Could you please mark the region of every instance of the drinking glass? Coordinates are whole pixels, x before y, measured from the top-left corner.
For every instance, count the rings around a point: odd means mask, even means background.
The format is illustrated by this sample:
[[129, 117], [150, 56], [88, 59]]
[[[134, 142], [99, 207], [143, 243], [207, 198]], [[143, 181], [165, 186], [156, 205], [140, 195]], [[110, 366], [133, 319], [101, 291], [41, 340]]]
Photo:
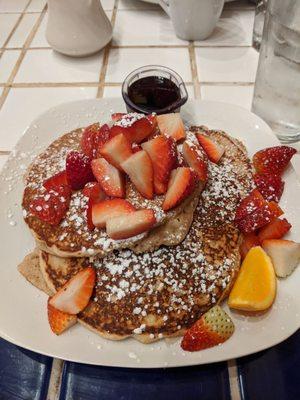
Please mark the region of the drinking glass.
[[258, 51], [260, 48], [264, 24], [265, 15], [267, 6], [267, 1], [269, 0], [258, 0], [255, 11], [255, 17], [254, 21], [253, 34], [252, 44]]
[[271, 127], [281, 141], [287, 143], [295, 142], [300, 140], [300, 0], [269, 0], [266, 14], [258, 68], [256, 78], [252, 108], [253, 111], [264, 119]]

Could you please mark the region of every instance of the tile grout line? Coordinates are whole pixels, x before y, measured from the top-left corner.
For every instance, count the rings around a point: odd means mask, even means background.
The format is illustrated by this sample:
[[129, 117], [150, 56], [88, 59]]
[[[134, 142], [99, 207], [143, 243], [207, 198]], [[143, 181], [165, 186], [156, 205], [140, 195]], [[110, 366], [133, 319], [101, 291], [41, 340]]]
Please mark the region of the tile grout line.
[[[47, 4], [42, 11], [39, 17], [35, 23], [29, 34], [26, 39], [21, 51], [21, 52], [9, 77], [7, 81], [8, 86], [5, 87], [0, 97], [0, 111], [7, 97], [10, 90], [10, 86], [8, 85], [12, 84], [17, 74], [21, 64], [25, 56], [28, 45], [30, 45], [42, 21], [46, 11], [47, 7]], [[28, 4], [28, 6], [31, 1], [32, 0], [30, 0]]]
[[59, 398], [61, 386], [63, 366], [65, 361], [60, 359], [53, 358], [49, 382], [47, 395], [46, 399], [49, 400], [58, 400]]
[[[108, 65], [109, 57], [110, 50], [112, 46], [112, 43], [113, 37], [110, 42], [107, 45], [104, 50], [102, 65], [100, 72], [99, 81], [99, 85], [96, 97], [97, 98], [103, 97], [105, 80]], [[118, 9], [119, 1], [120, 0], [115, 0], [114, 6], [111, 18], [111, 23], [113, 31], [114, 29], [115, 23]]]
[[192, 76], [192, 81], [194, 89], [194, 95], [195, 99], [201, 98], [200, 86], [198, 76], [197, 66], [195, 52], [194, 43], [195, 42], [191, 41], [188, 48], [189, 52], [189, 57], [191, 70]]
[[241, 400], [241, 395], [238, 380], [238, 372], [235, 358], [227, 362], [227, 366], [229, 378], [230, 392], [231, 396], [231, 400]]
[[[99, 87], [99, 82], [95, 81], [87, 82], [81, 81], [83, 82], [28, 82], [12, 83], [8, 83], [0, 82], [0, 87], [7, 88], [33, 88], [56, 87]], [[205, 81], [200, 84], [203, 86], [242, 86], [244, 87], [253, 86], [255, 82], [246, 82], [238, 81], [234, 82], [230, 81], [221, 82], [211, 81]], [[111, 87], [122, 86], [122, 82], [105, 82], [103, 86]], [[185, 81], [186, 85], [190, 86], [194, 84], [194, 81]], [[198, 85], [200, 83], [197, 80]]]
[[19, 15], [19, 16], [13, 27], [8, 36], [3, 44], [0, 49], [0, 60], [3, 54], [6, 49], [6, 47], [10, 40], [13, 35], [19, 26], [25, 14], [26, 10], [30, 4], [32, 0], [28, 0], [24, 8], [23, 8], [22, 12], [18, 13], [6, 13], [9, 14], [15, 14]]
[[24, 82], [16, 83], [4, 84], [0, 84], [0, 86], [11, 88], [31, 88], [52, 87], [83, 87], [81, 86], [90, 87], [97, 87], [99, 86], [99, 82], [95, 81], [96, 82], [34, 82], [22, 83]]
[[7, 44], [8, 44], [11, 38], [19, 26], [26, 12], [26, 11], [32, 0], [28, 0], [26, 4], [21, 13], [15, 13], [20, 15], [19, 16], [19, 17], [14, 25], [7, 38], [1, 47], [0, 54], [0, 59], [4, 52]]
[[[161, 49], [168, 48], [172, 49], [183, 48], [187, 49], [189, 46], [189, 44], [185, 45], [111, 45], [110, 48], [113, 49], [148, 49], [146, 48], [153, 49]], [[250, 45], [194, 45], [195, 48], [205, 49], [210, 48], [216, 49], [221, 48], [252, 48], [252, 46]], [[35, 47], [30, 47], [26, 49], [28, 50], [51, 50], [51, 46], [39, 46]], [[0, 49], [0, 51], [22, 50], [22, 47], [6, 47], [2, 46]]]

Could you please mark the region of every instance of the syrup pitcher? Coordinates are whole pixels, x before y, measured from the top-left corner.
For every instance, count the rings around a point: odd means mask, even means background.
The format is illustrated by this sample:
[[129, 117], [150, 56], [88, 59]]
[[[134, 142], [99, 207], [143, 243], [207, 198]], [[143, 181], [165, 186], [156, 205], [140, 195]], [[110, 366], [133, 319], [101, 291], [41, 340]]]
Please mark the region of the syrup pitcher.
[[77, 57], [87, 56], [97, 52], [104, 47], [112, 39], [112, 26], [102, 7], [100, 0], [48, 0], [48, 20], [46, 32], [46, 38], [51, 47], [55, 50], [66, 55]]

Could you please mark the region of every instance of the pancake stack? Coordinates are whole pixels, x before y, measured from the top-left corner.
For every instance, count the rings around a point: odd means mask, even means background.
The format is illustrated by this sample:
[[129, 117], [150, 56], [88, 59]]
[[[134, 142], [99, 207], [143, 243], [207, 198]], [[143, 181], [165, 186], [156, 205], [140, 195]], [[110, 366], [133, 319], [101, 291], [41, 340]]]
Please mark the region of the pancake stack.
[[[79, 149], [82, 130], [76, 130], [61, 137], [53, 143], [36, 159], [27, 172], [23, 199], [24, 219], [38, 244], [36, 250], [24, 259], [18, 270], [34, 285], [50, 295], [55, 293], [76, 273], [88, 265], [96, 269], [96, 286], [91, 300], [88, 305], [78, 316], [78, 322], [107, 339], [118, 340], [132, 337], [144, 343], [149, 343], [163, 338], [180, 336], [206, 311], [226, 297], [233, 283], [240, 266], [240, 256], [239, 252], [240, 234], [233, 222], [235, 211], [242, 198], [252, 190], [253, 185], [251, 164], [243, 144], [221, 131], [213, 131], [201, 126], [188, 128], [186, 141], [195, 143], [195, 133], [202, 132], [226, 150], [218, 164], [208, 161], [208, 179], [205, 187], [200, 182], [191, 194], [176, 207], [166, 212], [162, 211], [163, 196], [157, 196], [152, 200], [144, 199], [128, 180], [126, 188], [126, 198], [137, 208], [149, 208], [154, 210], [157, 217], [157, 223], [151, 231], [125, 240], [114, 240], [108, 237], [104, 229], [89, 230], [83, 216], [86, 205], [84, 197], [80, 191], [73, 193], [69, 210], [60, 225], [53, 227], [43, 222], [30, 213], [29, 205], [44, 180], [61, 170], [67, 152]], [[177, 146], [180, 163], [182, 143]]]

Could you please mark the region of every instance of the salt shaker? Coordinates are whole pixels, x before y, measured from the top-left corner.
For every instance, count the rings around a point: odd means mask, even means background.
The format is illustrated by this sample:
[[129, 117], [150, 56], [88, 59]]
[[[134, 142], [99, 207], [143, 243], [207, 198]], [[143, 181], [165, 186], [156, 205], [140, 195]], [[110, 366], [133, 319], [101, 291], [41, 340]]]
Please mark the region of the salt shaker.
[[102, 7], [100, 0], [48, 0], [48, 20], [46, 32], [46, 38], [51, 47], [55, 50], [66, 55], [77, 57], [87, 56], [97, 52], [104, 47], [112, 39], [112, 26]]

